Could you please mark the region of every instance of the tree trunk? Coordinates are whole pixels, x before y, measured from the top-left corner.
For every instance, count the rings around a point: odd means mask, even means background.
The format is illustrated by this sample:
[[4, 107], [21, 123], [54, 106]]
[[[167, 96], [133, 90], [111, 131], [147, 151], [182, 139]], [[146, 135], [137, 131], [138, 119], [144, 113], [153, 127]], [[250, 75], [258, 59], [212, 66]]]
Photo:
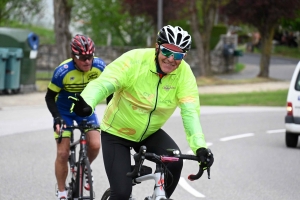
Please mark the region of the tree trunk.
[[54, 18], [55, 22], [54, 23], [54, 27], [56, 43], [57, 48], [59, 52], [57, 60], [58, 64], [71, 56], [70, 44], [71, 38], [71, 34], [69, 30], [69, 26], [71, 18], [72, 2], [72, 0], [55, 0], [53, 1], [54, 7]]
[[189, 10], [190, 10], [191, 21], [192, 37], [193, 35], [192, 40], [194, 40], [198, 57], [199, 63], [198, 61], [199, 67], [200, 76], [204, 76], [208, 75], [206, 73], [205, 63], [203, 62], [204, 58], [204, 54], [203, 43], [202, 38], [200, 32], [200, 27], [198, 19], [197, 14], [196, 0], [190, 0], [190, 6]]
[[260, 67], [260, 71], [258, 75], [258, 77], [263, 77], [267, 78], [269, 77], [269, 73], [270, 59], [272, 51], [273, 46], [272, 42], [275, 28], [273, 27], [265, 27], [259, 30], [262, 36], [261, 41], [261, 52]]
[[215, 16], [217, 9], [219, 1], [220, 0], [202, 0], [202, 3], [201, 8], [202, 6], [203, 29], [201, 33], [200, 30], [200, 26], [197, 7], [196, 0], [190, 0], [190, 9], [189, 7], [191, 18], [192, 38], [193, 39], [196, 46], [197, 54], [199, 58], [199, 62], [200, 76], [212, 76], [213, 74], [211, 64], [211, 60], [210, 55], [211, 51], [210, 46], [210, 40], [212, 29], [214, 24]]
[[211, 64], [210, 53], [211, 51], [210, 46], [210, 42], [211, 34], [213, 27], [217, 10], [219, 0], [203, 0], [202, 10], [203, 14], [203, 29], [202, 36], [203, 42], [204, 56], [204, 60], [203, 60], [206, 73], [206, 76], [212, 76], [213, 74]]

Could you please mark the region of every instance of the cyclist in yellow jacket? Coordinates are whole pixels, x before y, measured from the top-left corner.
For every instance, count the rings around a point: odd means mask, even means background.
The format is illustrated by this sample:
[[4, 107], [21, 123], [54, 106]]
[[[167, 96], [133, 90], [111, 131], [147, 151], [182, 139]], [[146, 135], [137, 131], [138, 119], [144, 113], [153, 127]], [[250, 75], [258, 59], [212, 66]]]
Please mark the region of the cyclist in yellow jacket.
[[[101, 123], [101, 135], [103, 156], [106, 171], [110, 185], [111, 193], [110, 200], [119, 200], [128, 199], [132, 190], [132, 185], [131, 178], [126, 177], [126, 173], [131, 171], [130, 148], [132, 146], [137, 151], [141, 145], [145, 145], [149, 151], [158, 154], [167, 154], [166, 149], [179, 149], [174, 140], [161, 128], [174, 112], [177, 106], [181, 109], [181, 114], [186, 135], [187, 140], [191, 149], [204, 161], [207, 155], [207, 147], [199, 120], [200, 108], [198, 88], [193, 74], [190, 67], [183, 59], [191, 47], [191, 36], [180, 27], [167, 25], [159, 31], [155, 48], [141, 49], [134, 49], [124, 54], [108, 65], [102, 75], [94, 81], [88, 84], [81, 94], [75, 100], [70, 112], [74, 111], [77, 115], [88, 116], [92, 114], [95, 106], [113, 92], [114, 95], [107, 107]], [[166, 192], [169, 198], [177, 186], [180, 176], [183, 164], [181, 160], [179, 162], [168, 163], [168, 168], [173, 175], [173, 179], [168, 178]], [[213, 157], [209, 163], [201, 163], [209, 168], [213, 163]]]

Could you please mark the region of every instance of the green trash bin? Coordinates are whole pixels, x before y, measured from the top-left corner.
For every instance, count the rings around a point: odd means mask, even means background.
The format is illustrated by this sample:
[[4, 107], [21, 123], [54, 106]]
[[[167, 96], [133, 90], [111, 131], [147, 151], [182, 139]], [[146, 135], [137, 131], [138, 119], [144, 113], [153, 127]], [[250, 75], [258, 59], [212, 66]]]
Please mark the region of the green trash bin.
[[21, 48], [23, 51], [23, 57], [21, 58], [20, 81], [20, 88], [22, 92], [35, 91], [36, 89], [36, 65], [38, 52], [39, 42], [39, 37], [31, 31], [26, 29], [13, 28], [7, 27], [0, 27], [0, 47], [5, 48]]
[[8, 58], [8, 56], [9, 50], [6, 48], [0, 48], [0, 90], [3, 90], [5, 87], [5, 82], [6, 66], [6, 62]]
[[5, 85], [5, 89], [3, 90], [9, 91], [9, 90], [13, 92], [14, 93], [16, 93], [20, 91], [20, 77], [21, 63], [21, 59], [23, 56], [23, 50], [20, 48], [7, 48], [9, 52], [8, 53], [8, 59], [6, 63]]
[[243, 51], [241, 50], [234, 50], [234, 56], [243, 56]]

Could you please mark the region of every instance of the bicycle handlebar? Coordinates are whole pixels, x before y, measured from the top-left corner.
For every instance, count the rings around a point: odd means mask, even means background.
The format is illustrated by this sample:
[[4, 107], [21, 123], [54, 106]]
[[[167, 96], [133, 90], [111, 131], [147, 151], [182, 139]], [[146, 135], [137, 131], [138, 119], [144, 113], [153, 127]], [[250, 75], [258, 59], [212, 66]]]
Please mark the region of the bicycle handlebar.
[[[192, 160], [200, 162], [200, 158], [197, 156], [189, 154], [179, 154], [179, 151], [173, 151], [173, 155], [171, 156], [161, 156], [157, 155], [154, 153], [146, 153], [146, 148], [145, 146], [141, 146], [139, 152], [134, 154], [134, 159], [135, 163], [133, 171], [126, 174], [126, 176], [133, 178], [134, 177], [140, 176], [140, 170], [143, 163], [145, 159], [149, 160], [153, 162], [160, 163], [171, 162], [175, 162], [179, 160], [179, 159]], [[201, 164], [200, 163], [198, 173], [195, 175], [192, 174], [187, 177], [191, 181], [199, 179], [203, 174], [203, 173], [206, 169], [208, 174], [208, 179], [210, 179], [210, 167], [204, 168], [206, 167]], [[207, 162], [209, 162], [210, 161], [211, 151], [209, 148], [208, 151]]]
[[84, 132], [85, 129], [97, 129], [101, 128], [97, 125], [89, 124], [87, 123], [87, 119], [83, 119], [83, 121], [78, 125], [76, 125], [66, 126], [64, 129], [63, 125], [62, 120], [60, 126], [59, 137], [57, 142], [60, 143], [62, 139], [62, 134], [65, 128], [66, 129], [70, 129], [74, 130], [77, 129], [81, 131], [82, 132]]

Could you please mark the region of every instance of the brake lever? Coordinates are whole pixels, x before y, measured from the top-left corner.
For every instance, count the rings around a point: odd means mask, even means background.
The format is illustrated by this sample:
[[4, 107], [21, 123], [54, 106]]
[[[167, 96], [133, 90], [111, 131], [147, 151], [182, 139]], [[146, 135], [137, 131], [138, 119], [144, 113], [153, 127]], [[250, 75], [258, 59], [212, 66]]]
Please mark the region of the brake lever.
[[63, 129], [63, 121], [61, 118], [60, 124], [59, 137], [57, 142], [59, 143], [57, 144], [60, 144], [62, 139]]
[[[208, 153], [207, 162], [210, 162], [210, 157], [212, 154], [211, 150], [209, 148], [207, 149]], [[208, 179], [210, 179], [210, 167], [207, 167], [206, 171], [207, 170]]]
[[208, 179], [210, 179], [210, 167], [207, 167], [207, 171]]

